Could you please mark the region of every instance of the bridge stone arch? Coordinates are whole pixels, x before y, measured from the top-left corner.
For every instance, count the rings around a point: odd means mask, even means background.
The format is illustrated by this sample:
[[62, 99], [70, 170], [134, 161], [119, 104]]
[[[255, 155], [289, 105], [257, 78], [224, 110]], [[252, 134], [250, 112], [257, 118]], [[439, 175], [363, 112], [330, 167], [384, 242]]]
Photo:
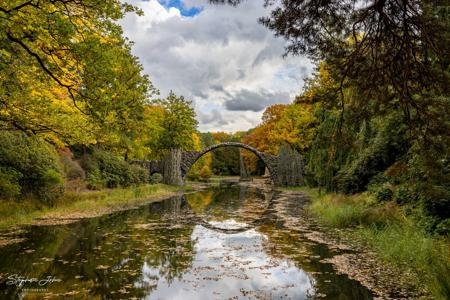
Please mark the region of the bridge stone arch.
[[207, 153], [212, 151], [218, 148], [227, 147], [236, 147], [245, 149], [250, 151], [253, 153], [264, 162], [269, 171], [272, 183], [277, 183], [277, 178], [278, 160], [277, 156], [271, 155], [260, 151], [253, 147], [246, 144], [235, 142], [223, 142], [225, 143], [216, 144], [204, 149], [200, 151], [186, 151], [182, 152], [181, 163], [181, 174], [183, 181], [191, 168], [198, 159]]

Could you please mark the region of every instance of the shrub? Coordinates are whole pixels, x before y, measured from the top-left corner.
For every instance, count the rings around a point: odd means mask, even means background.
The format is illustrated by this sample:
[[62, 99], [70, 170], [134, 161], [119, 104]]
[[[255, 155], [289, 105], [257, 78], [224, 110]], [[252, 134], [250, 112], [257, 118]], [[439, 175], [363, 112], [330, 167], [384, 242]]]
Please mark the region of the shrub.
[[3, 199], [9, 199], [11, 200], [16, 198], [20, 195], [21, 191], [21, 188], [18, 182], [21, 176], [21, 174], [16, 171], [12, 169], [2, 168], [0, 166], [0, 198]]
[[450, 236], [450, 218], [448, 218], [438, 223], [436, 227], [436, 233], [440, 234], [441, 235], [445, 235]]
[[163, 179], [161, 174], [159, 173], [155, 173], [151, 175], [149, 181], [152, 184], [157, 184], [163, 181], [161, 180]]
[[49, 169], [45, 171], [42, 177], [42, 186], [37, 189], [38, 194], [42, 196], [43, 200], [51, 203], [58, 198], [64, 193], [64, 181], [61, 173], [53, 169]]
[[382, 186], [377, 189], [376, 190], [374, 193], [375, 196], [378, 201], [387, 201], [391, 200], [393, 196], [393, 192], [390, 188]]
[[87, 179], [88, 183], [87, 187], [90, 189], [95, 190], [99, 190], [105, 187], [107, 183], [105, 179], [102, 176], [99, 169], [92, 169], [88, 174]]
[[198, 181], [200, 178], [200, 171], [196, 169], [192, 168], [191, 169], [188, 173], [187, 176], [189, 180]]
[[403, 185], [399, 185], [394, 190], [392, 199], [398, 204], [402, 205], [410, 203], [415, 203], [419, 200], [419, 196], [415, 190], [415, 189], [409, 186]]
[[442, 186], [429, 184], [419, 187], [418, 190], [419, 196], [424, 209], [425, 214], [439, 219], [443, 219], [450, 218], [450, 191]]
[[89, 188], [98, 189], [105, 187], [111, 188], [122, 187], [126, 187], [131, 185], [145, 183], [149, 181], [147, 170], [141, 167], [135, 165], [131, 165], [122, 158], [104, 150], [96, 149], [82, 162], [88, 174], [87, 178]]
[[41, 139], [35, 136], [28, 136], [21, 132], [2, 131], [0, 134], [0, 165], [7, 166], [7, 171], [4, 166], [2, 169], [3, 176], [1, 175], [4, 188], [9, 190], [10, 196], [18, 197], [17, 183], [20, 187], [20, 191], [21, 195], [27, 194], [38, 198], [45, 201], [51, 201], [57, 198], [63, 194], [64, 188], [62, 178], [62, 167], [57, 153], [53, 147]]

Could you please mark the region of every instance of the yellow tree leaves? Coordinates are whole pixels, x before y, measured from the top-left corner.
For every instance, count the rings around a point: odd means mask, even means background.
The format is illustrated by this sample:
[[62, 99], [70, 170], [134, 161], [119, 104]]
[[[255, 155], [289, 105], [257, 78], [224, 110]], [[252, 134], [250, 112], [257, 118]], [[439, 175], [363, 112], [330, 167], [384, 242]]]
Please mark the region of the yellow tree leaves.
[[315, 136], [316, 130], [316, 118], [314, 113], [312, 104], [302, 103], [300, 104], [294, 104], [288, 105], [282, 114], [280, 119], [275, 123], [272, 131], [268, 133], [271, 139], [278, 145], [286, 143], [292, 146], [301, 152], [305, 152], [310, 146]]
[[142, 67], [136, 58], [130, 54], [130, 46], [123, 37], [120, 25], [115, 22], [127, 12], [136, 10], [131, 6], [124, 4], [117, 0], [49, 1], [20, 1], [13, 0], [0, 3], [0, 95], [0, 126], [41, 135], [57, 144], [89, 144], [105, 141], [120, 144], [130, 144], [133, 128], [137, 127], [142, 117], [143, 107], [156, 92], [147, 76], [141, 75]]

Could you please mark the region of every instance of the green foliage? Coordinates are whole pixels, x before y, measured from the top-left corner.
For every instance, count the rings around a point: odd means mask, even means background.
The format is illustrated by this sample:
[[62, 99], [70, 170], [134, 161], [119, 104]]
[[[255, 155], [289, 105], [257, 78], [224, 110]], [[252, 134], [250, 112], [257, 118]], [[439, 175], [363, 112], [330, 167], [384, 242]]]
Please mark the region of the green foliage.
[[416, 190], [411, 186], [406, 184], [404, 185], [400, 185], [395, 188], [393, 195], [393, 200], [397, 203], [401, 205], [408, 204], [417, 203], [419, 196]]
[[0, 3], [0, 76], [1, 80], [0, 97], [0, 118], [8, 127], [39, 134], [68, 143], [90, 144], [103, 137], [105, 131], [112, 132], [120, 137], [130, 133], [132, 125], [142, 117], [142, 106], [156, 91], [146, 76], [141, 75], [142, 67], [131, 53], [130, 45], [122, 36], [122, 29], [116, 21], [123, 17], [126, 12], [138, 11], [133, 6], [116, 1], [104, 1], [88, 0], [80, 1], [70, 0], [63, 3], [48, 0], [23, 2], [14, 0]]
[[102, 173], [101, 173], [100, 169], [96, 168], [92, 168], [88, 173], [87, 177], [88, 187], [93, 190], [99, 190], [107, 186], [107, 179], [103, 177]]
[[[433, 237], [422, 228], [416, 225], [412, 219], [405, 216], [400, 207], [391, 202], [380, 204], [373, 200], [371, 196], [367, 193], [349, 196], [332, 194], [320, 194], [313, 190], [304, 189], [313, 199], [307, 210], [318, 218], [321, 223], [328, 226], [352, 229], [344, 232], [360, 242], [367, 244], [381, 260], [401, 271], [402, 278], [419, 292], [418, 286], [427, 290], [437, 299], [448, 299], [450, 295], [450, 265], [448, 241]], [[437, 226], [448, 235], [449, 223], [449, 218]], [[420, 273], [420, 278], [416, 276]]]
[[35, 136], [27, 136], [26, 134], [19, 132], [0, 131], [0, 160], [2, 184], [2, 193], [9, 194], [10, 198], [18, 195], [19, 188], [22, 195], [30, 195], [35, 197], [42, 201], [51, 202], [61, 196], [64, 190], [62, 175], [63, 174], [58, 155], [52, 146]]
[[440, 234], [441, 235], [445, 235], [448, 237], [450, 237], [450, 218], [448, 218], [438, 223], [436, 227], [436, 233]]
[[21, 188], [19, 184], [19, 180], [21, 176], [21, 174], [13, 169], [9, 168], [0, 168], [0, 199], [4, 199], [11, 200], [17, 198], [21, 193]]
[[[239, 152], [239, 148], [233, 147], [222, 147], [212, 151], [212, 160], [210, 166], [210, 168], [214, 174], [219, 175], [240, 175]], [[222, 132], [216, 132], [212, 134], [213, 141], [215, 145], [216, 144], [227, 142], [237, 142], [239, 141], [238, 137], [228, 133]]]
[[37, 189], [38, 194], [42, 196], [43, 200], [47, 202], [52, 203], [64, 194], [64, 182], [61, 172], [53, 169], [47, 169], [43, 175], [41, 179], [43, 185]]
[[155, 173], [151, 175], [149, 181], [150, 184], [157, 184], [162, 182], [162, 178], [163, 179], [161, 174], [159, 173]]
[[426, 288], [433, 295], [434, 299], [450, 299], [450, 263], [448, 246], [445, 242], [438, 239], [434, 239], [422, 230], [407, 223], [392, 224], [380, 230], [373, 227], [361, 228], [357, 233], [360, 239], [371, 246], [382, 260], [403, 270], [402, 274], [407, 280], [413, 274], [420, 274], [420, 280], [417, 284]]
[[352, 152], [352, 145], [355, 138], [352, 129], [343, 123], [338, 136], [337, 132], [339, 125], [339, 120], [340, 116], [338, 112], [334, 110], [326, 110], [322, 108], [318, 108], [315, 113], [321, 121], [318, 127], [316, 137], [312, 143], [311, 147], [306, 156], [307, 163], [306, 168], [306, 181], [308, 185], [324, 187], [329, 191], [336, 190], [334, 178], [338, 171], [348, 162]]
[[[406, 154], [407, 149], [405, 139], [406, 131], [406, 127], [398, 124], [399, 114], [393, 113], [392, 115], [381, 118], [376, 118], [371, 121], [372, 125], [377, 133], [374, 137], [364, 141], [359, 140], [361, 146], [349, 164], [343, 166], [335, 178], [337, 189], [345, 193], [352, 193], [364, 191], [372, 177], [385, 170], [399, 158]], [[362, 139], [366, 139], [366, 135], [361, 135]]]
[[384, 187], [382, 186], [374, 193], [377, 200], [380, 201], [389, 201], [392, 199], [393, 195], [393, 191], [388, 187]]
[[161, 150], [167, 150], [177, 148], [184, 150], [192, 149], [194, 146], [193, 136], [196, 130], [197, 124], [195, 112], [191, 105], [191, 101], [186, 100], [183, 96], [178, 97], [172, 92], [170, 92], [169, 96], [162, 100], [156, 102], [164, 108], [164, 113], [161, 122], [162, 131], [159, 137], [158, 146]]
[[85, 168], [87, 172], [87, 178], [90, 189], [99, 189], [105, 187], [110, 188], [123, 187], [148, 182], [148, 171], [138, 166], [131, 165], [121, 158], [114, 154], [105, 150], [95, 149], [83, 162]]
[[212, 156], [212, 169], [214, 174], [221, 175], [239, 175], [239, 149], [232, 147], [222, 147], [213, 151]]

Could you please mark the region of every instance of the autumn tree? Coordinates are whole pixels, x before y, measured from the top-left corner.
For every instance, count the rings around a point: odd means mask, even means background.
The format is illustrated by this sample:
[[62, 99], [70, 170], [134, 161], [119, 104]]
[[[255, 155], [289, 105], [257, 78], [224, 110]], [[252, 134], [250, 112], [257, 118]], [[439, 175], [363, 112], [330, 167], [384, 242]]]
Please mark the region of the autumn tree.
[[[281, 118], [284, 110], [286, 109], [286, 105], [282, 104], [276, 104], [266, 108], [262, 116], [262, 123], [258, 126], [250, 130], [246, 135], [242, 137], [242, 142], [256, 148], [260, 151], [277, 156], [278, 150], [278, 139], [274, 133], [274, 129], [277, 123]], [[255, 172], [257, 168], [259, 158], [252, 153], [244, 150], [242, 153], [246, 165], [251, 172]]]
[[126, 12], [137, 11], [134, 7], [116, 0], [100, 1], [89, 0], [77, 1], [39, 1], [35, 0], [25, 1], [14, 0], [0, 3], [0, 46], [0, 120], [4, 128], [18, 129], [33, 134], [48, 134], [59, 137], [64, 142], [93, 143], [93, 137], [99, 135], [98, 126], [108, 131], [126, 132], [131, 123], [142, 118], [142, 105], [156, 92], [147, 77], [141, 75], [142, 67], [134, 56], [130, 55], [130, 45], [122, 36], [122, 29], [116, 21], [123, 17]]

